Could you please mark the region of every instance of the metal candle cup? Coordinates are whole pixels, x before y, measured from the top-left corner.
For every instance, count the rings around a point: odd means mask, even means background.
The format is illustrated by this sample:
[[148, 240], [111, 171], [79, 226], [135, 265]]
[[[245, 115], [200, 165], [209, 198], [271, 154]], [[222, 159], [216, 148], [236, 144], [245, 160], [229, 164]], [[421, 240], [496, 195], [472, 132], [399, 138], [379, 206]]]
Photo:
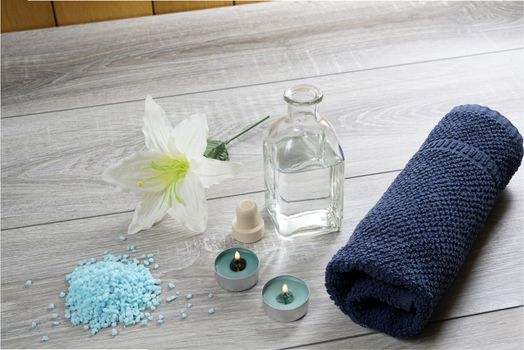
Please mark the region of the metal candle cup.
[[[214, 268], [215, 272], [215, 277], [219, 285], [226, 290], [235, 292], [247, 290], [254, 286], [258, 282], [259, 260], [256, 254], [251, 250], [244, 248], [230, 248], [220, 253], [215, 260]], [[244, 268], [240, 271], [235, 271], [232, 267], [234, 266], [235, 256], [235, 252], [238, 252], [241, 259], [245, 261], [245, 264], [239, 264]]]
[[302, 279], [289, 275], [281, 275], [272, 279], [265, 284], [262, 291], [264, 308], [269, 317], [277, 321], [284, 322], [291, 322], [301, 318], [308, 312], [309, 296], [309, 289], [307, 285]]

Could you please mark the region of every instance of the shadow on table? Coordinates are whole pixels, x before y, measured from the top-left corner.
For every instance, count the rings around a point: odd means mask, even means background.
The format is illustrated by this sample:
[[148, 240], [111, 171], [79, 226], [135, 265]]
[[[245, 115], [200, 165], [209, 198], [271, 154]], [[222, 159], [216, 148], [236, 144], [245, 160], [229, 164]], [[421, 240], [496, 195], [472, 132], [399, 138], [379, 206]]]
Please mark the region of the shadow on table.
[[466, 287], [470, 281], [475, 265], [481, 255], [487, 253], [488, 244], [495, 238], [494, 233], [496, 226], [503, 221], [510, 205], [514, 194], [509, 191], [503, 191], [500, 195], [494, 207], [487, 220], [486, 225], [475, 241], [467, 258], [464, 264], [451, 287], [437, 307], [436, 311], [431, 320], [428, 328], [419, 335], [411, 340], [407, 340], [407, 344], [412, 341], [417, 342], [424, 338], [425, 340], [429, 339], [433, 339], [438, 337], [444, 323], [443, 320], [453, 318], [445, 315], [450, 315], [458, 302], [461, 300], [460, 296], [463, 295]]

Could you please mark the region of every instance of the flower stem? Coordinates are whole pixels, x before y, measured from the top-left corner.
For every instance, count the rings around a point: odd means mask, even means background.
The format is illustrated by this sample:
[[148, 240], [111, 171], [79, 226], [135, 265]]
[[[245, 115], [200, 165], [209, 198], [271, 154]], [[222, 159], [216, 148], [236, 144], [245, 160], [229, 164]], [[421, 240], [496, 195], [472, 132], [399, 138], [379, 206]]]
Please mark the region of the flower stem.
[[246, 133], [263, 122], [269, 118], [271, 117], [269, 116], [264, 117], [264, 118], [253, 124], [236, 135], [234, 136], [230, 139], [226, 141], [225, 142], [226, 145], [237, 138]]

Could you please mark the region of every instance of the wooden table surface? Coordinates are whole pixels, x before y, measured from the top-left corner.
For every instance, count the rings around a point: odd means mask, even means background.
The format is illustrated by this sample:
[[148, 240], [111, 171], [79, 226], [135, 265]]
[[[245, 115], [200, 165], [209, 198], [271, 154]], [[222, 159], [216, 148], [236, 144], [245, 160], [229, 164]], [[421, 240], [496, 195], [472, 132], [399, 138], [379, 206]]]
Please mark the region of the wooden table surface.
[[[436, 348], [523, 348], [523, 215], [524, 170], [518, 172], [501, 197], [463, 269], [424, 333], [412, 340], [398, 340], [352, 323], [330, 300], [324, 288], [324, 268], [334, 253], [346, 242], [353, 229], [398, 174], [440, 118], [456, 104], [481, 103], [501, 112], [524, 131], [523, 2], [392, 2], [382, 3], [362, 2], [268, 3], [5, 34], [1, 35], [2, 126], [1, 341], [2, 348], [106, 348], [255, 349], [304, 347], [321, 349]], [[120, 192], [100, 180], [105, 167], [143, 147], [141, 129], [144, 98], [149, 93], [169, 112], [173, 124], [195, 112], [207, 113], [212, 137], [226, 136], [265, 115], [280, 116], [287, 110], [282, 97], [283, 89], [297, 83], [311, 83], [326, 93], [320, 109], [334, 123], [346, 154], [344, 227], [340, 233], [298, 240], [279, 240], [266, 214], [266, 237], [258, 243], [245, 245], [258, 253], [262, 263], [259, 284], [245, 293], [231, 293], [221, 290], [214, 280], [212, 264], [217, 253], [235, 244], [229, 236], [234, 207], [240, 200], [253, 199], [263, 208], [262, 134], [266, 124], [230, 147], [232, 158], [245, 164], [237, 178], [209, 190], [209, 229], [201, 235], [188, 232], [170, 218], [122, 243], [117, 236], [126, 232], [136, 200], [129, 194]], [[167, 317], [165, 325], [121, 329], [116, 338], [107, 329], [93, 337], [65, 322], [51, 328], [47, 303], [55, 302], [60, 313], [65, 308], [57, 293], [67, 288], [63, 277], [82, 259], [101, 256], [105, 250], [123, 254], [129, 244], [137, 245], [139, 253], [155, 253], [161, 268], [153, 274], [165, 281], [175, 281], [181, 294], [192, 292], [195, 297], [187, 321], [174, 316], [185, 304], [180, 300], [157, 309]], [[261, 286], [276, 274], [293, 274], [305, 279], [311, 288], [310, 312], [300, 321], [284, 324], [269, 320], [261, 306]], [[31, 320], [43, 323], [39, 329], [31, 330]], [[23, 288], [27, 279], [33, 280], [33, 287]], [[44, 333], [51, 339], [46, 343], [39, 342]], [[216, 307], [215, 315], [206, 314], [209, 307]], [[217, 295], [208, 301], [209, 291]]]

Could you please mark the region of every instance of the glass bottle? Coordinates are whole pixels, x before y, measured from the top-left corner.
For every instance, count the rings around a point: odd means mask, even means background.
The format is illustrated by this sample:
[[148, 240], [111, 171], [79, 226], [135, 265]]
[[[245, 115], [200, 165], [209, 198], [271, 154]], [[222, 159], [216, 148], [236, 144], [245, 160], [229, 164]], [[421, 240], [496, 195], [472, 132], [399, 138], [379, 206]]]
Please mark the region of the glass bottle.
[[311, 234], [322, 234], [340, 230], [343, 214], [344, 174], [344, 155], [333, 127], [329, 121], [318, 114], [318, 108], [323, 96], [320, 90], [310, 85], [299, 85], [287, 89], [284, 94], [284, 99], [288, 105], [288, 114], [274, 122], [268, 129], [264, 139], [265, 199], [267, 208], [280, 235], [288, 238]]

